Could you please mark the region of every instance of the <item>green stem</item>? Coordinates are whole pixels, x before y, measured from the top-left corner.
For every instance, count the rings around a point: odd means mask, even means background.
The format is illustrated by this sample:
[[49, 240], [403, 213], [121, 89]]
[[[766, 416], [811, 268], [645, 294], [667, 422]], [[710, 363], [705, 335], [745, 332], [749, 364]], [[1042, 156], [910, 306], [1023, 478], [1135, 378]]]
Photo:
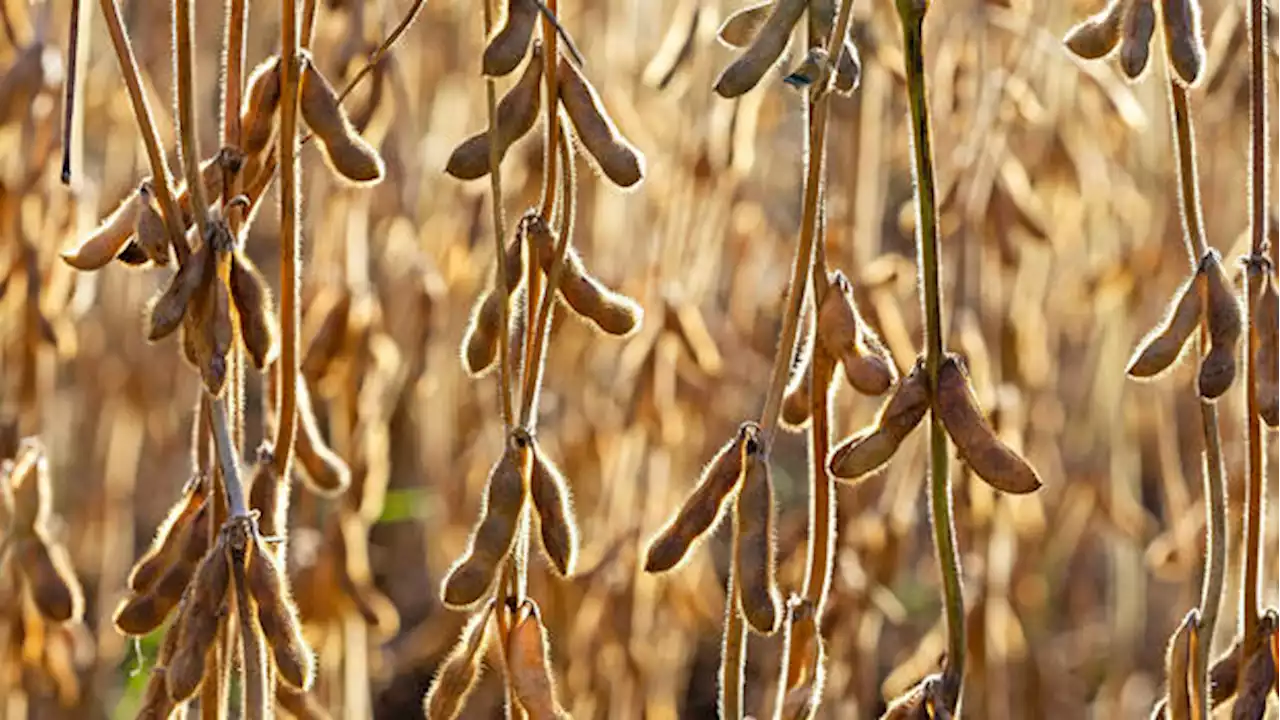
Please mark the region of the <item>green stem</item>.
[[958, 699], [965, 666], [965, 639], [963, 590], [953, 522], [946, 433], [936, 412], [936, 393], [938, 372], [945, 353], [941, 323], [941, 295], [937, 236], [936, 193], [923, 62], [923, 23], [928, 4], [898, 0], [898, 10], [902, 24], [914, 157], [914, 173], [917, 195], [919, 259], [923, 284], [922, 310], [926, 320], [926, 368], [935, 405], [930, 415], [930, 508], [933, 536], [942, 583], [948, 647], [946, 671], [943, 686], [947, 704], [954, 709]]

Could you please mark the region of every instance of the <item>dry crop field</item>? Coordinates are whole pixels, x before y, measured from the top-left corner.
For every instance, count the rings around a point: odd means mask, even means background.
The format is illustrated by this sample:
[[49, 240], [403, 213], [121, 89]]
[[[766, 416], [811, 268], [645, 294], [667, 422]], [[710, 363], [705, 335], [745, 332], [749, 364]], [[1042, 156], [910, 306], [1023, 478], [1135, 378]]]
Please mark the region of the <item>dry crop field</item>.
[[780, 718], [1277, 718], [1277, 414], [1276, 15], [1266, 0], [379, 0], [0, 0], [0, 720], [31, 718]]

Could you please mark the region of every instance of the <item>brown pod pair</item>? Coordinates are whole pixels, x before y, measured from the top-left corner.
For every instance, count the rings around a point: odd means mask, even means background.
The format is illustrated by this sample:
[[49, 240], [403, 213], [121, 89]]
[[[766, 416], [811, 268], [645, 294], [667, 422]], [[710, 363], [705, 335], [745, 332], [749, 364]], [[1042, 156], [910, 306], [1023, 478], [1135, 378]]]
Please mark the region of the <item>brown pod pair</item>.
[[471, 180], [486, 176], [490, 171], [490, 144], [496, 142], [497, 160], [501, 162], [509, 148], [528, 133], [536, 123], [541, 106], [540, 82], [543, 76], [544, 66], [543, 54], [539, 43], [535, 43], [532, 56], [520, 78], [498, 102], [493, 132], [487, 130], [473, 135], [462, 142], [451, 154], [446, 164], [445, 173], [462, 180]]
[[170, 698], [175, 702], [184, 702], [194, 696], [204, 679], [208, 654], [216, 639], [221, 620], [228, 611], [227, 605], [231, 575], [230, 560], [225, 543], [220, 539], [200, 563], [184, 599], [180, 615], [169, 633], [178, 633], [173, 653], [166, 671], [166, 680]]
[[314, 657], [303, 635], [296, 605], [291, 596], [284, 571], [261, 537], [252, 532], [247, 556], [248, 564], [246, 577], [248, 590], [257, 607], [257, 620], [271, 654], [278, 678], [294, 688], [309, 689], [314, 679], [315, 669]]
[[739, 606], [749, 625], [759, 634], [770, 635], [776, 631], [780, 622], [781, 604], [775, 574], [776, 559], [775, 552], [776, 508], [771, 470], [764, 448], [758, 443], [754, 443], [745, 450], [745, 465], [735, 506], [736, 553], [734, 559], [734, 573], [738, 580]]
[[231, 300], [227, 284], [215, 274], [195, 293], [184, 316], [182, 326], [182, 343], [185, 357], [199, 372], [207, 390], [215, 397], [220, 394], [226, 382], [229, 356], [234, 344], [234, 329], [231, 313]]
[[537, 602], [527, 598], [511, 619], [505, 654], [507, 670], [510, 674], [511, 686], [516, 700], [532, 720], [555, 720], [568, 717], [556, 698], [555, 683], [550, 663], [546, 629], [542, 622]]
[[477, 301], [463, 335], [462, 354], [464, 368], [471, 377], [483, 376], [495, 363], [500, 343], [500, 334], [507, 331], [502, 325], [503, 303], [509, 305], [512, 296], [521, 283], [524, 272], [523, 245], [522, 238], [526, 232], [528, 216], [521, 222], [515, 238], [506, 248], [502, 261], [507, 290], [503, 292], [496, 286], [499, 281], [495, 277], [494, 286], [485, 291]]
[[248, 77], [241, 117], [241, 148], [247, 155], [254, 155], [263, 151], [269, 143], [275, 128], [276, 116], [281, 97], [281, 59], [277, 54], [261, 62]]
[[467, 552], [450, 570], [443, 583], [442, 596], [445, 604], [454, 608], [470, 607], [480, 601], [491, 588], [499, 570], [511, 550], [527, 494], [526, 478], [529, 472], [531, 438], [526, 431], [516, 429], [512, 434], [502, 455], [490, 472], [479, 521], [474, 529]]
[[643, 154], [620, 133], [605, 108], [597, 92], [575, 64], [564, 58], [560, 58], [557, 77], [559, 98], [565, 113], [573, 124], [576, 137], [599, 172], [620, 188], [632, 188], [643, 180], [645, 172], [645, 159]]
[[1145, 339], [1130, 361], [1126, 373], [1135, 378], [1151, 378], [1159, 375], [1172, 366], [1181, 354], [1191, 335], [1199, 326], [1202, 315], [1206, 283], [1205, 269], [1202, 265], [1192, 277], [1183, 284], [1170, 307], [1163, 322]]
[[206, 498], [190, 521], [174, 527], [170, 532], [175, 534], [175, 547], [163, 572], [148, 585], [134, 592], [120, 603], [113, 616], [113, 623], [118, 631], [124, 634], [137, 636], [146, 635], [161, 625], [169, 614], [178, 605], [209, 548], [210, 534], [209, 525], [213, 513]]
[[936, 409], [939, 418], [954, 442], [961, 457], [976, 474], [995, 489], [1012, 494], [1024, 494], [1036, 491], [1042, 484], [1036, 471], [1016, 452], [1001, 440], [984, 416], [974, 394], [967, 374], [957, 356], [949, 354], [944, 359], [938, 372]]
[[1257, 344], [1254, 360], [1256, 365], [1255, 380], [1259, 416], [1271, 427], [1276, 427], [1280, 416], [1280, 353], [1278, 333], [1280, 329], [1280, 297], [1277, 293], [1276, 282], [1268, 270], [1263, 274], [1262, 285], [1255, 304], [1253, 325]]
[[675, 568], [689, 555], [690, 551], [717, 523], [726, 505], [726, 499], [738, 486], [743, 474], [748, 446], [754, 447], [759, 444], [759, 426], [749, 422], [741, 426], [733, 439], [723, 446], [705, 468], [697, 485], [684, 502], [676, 514], [649, 544], [646, 555], [645, 570], [650, 573], [662, 573]]
[[331, 167], [338, 175], [356, 184], [374, 184], [381, 181], [385, 172], [383, 160], [376, 150], [364, 140], [352, 126], [334, 88], [309, 58], [306, 57], [300, 81], [299, 108], [301, 115], [320, 142], [324, 150], [323, 154]]
[[64, 548], [48, 539], [42, 530], [35, 534], [19, 539], [14, 550], [14, 557], [32, 601], [41, 616], [47, 620], [55, 623], [78, 622], [83, 613], [84, 600], [80, 584], [74, 574], [69, 556]]
[[1161, 19], [1163, 24], [1167, 54], [1174, 77], [1185, 86], [1190, 87], [1196, 84], [1200, 77], [1205, 63], [1206, 52], [1202, 36], [1200, 0], [1161, 0]]
[[724, 98], [735, 98], [754, 88], [777, 61], [786, 47], [792, 32], [808, 4], [807, 0], [778, 0], [772, 5], [769, 15], [759, 26], [744, 52], [722, 72], [715, 84], [715, 91]]
[[578, 533], [569, 488], [561, 472], [539, 447], [535, 438], [531, 446], [532, 461], [529, 483], [529, 493], [538, 517], [542, 549], [561, 578], [573, 574], [578, 546]]
[[1227, 276], [1216, 251], [1212, 251], [1202, 262], [1206, 275], [1206, 301], [1204, 318], [1210, 342], [1208, 351], [1202, 359], [1198, 379], [1198, 387], [1201, 397], [1208, 400], [1216, 400], [1228, 390], [1235, 379], [1238, 349], [1243, 330], [1241, 311], [1231, 283]]
[[1087, 60], [1101, 59], [1111, 54], [1120, 45], [1122, 24], [1127, 4], [1126, 0], [1109, 0], [1104, 8], [1069, 29], [1063, 40], [1065, 46], [1079, 58]]
[[833, 449], [828, 459], [828, 469], [837, 478], [853, 481], [863, 478], [883, 467], [895, 453], [902, 442], [920, 422], [929, 408], [928, 378], [925, 372], [923, 358], [919, 358], [909, 373], [900, 379], [893, 392], [881, 407], [874, 425], [843, 441]]
[[212, 248], [206, 243], [192, 253], [173, 275], [166, 287], [148, 307], [148, 340], [154, 342], [166, 337], [180, 326], [197, 292], [214, 280], [216, 258]]
[[507, 0], [505, 17], [502, 24], [489, 41], [484, 51], [482, 59], [482, 73], [490, 77], [500, 77], [512, 73], [527, 54], [539, 11], [534, 0]]
[[[570, 308], [579, 315], [592, 321], [599, 329], [608, 334], [621, 337], [629, 335], [638, 328], [644, 312], [634, 300], [610, 289], [589, 273], [577, 251], [571, 246], [565, 249], [558, 292]], [[555, 258], [558, 239], [542, 219], [536, 216], [528, 222], [528, 235], [531, 251], [535, 252], [543, 272], [550, 275]]]
[[73, 268], [84, 271], [97, 270], [107, 265], [122, 252], [135, 232], [144, 201], [139, 189], [135, 189], [102, 223], [75, 247], [66, 249], [60, 252], [60, 257]]
[[831, 275], [831, 283], [817, 313], [816, 338], [830, 357], [838, 359], [842, 364], [847, 379], [852, 387], [862, 394], [874, 396], [884, 394], [897, 379], [893, 366], [882, 349], [878, 340], [856, 311], [850, 283], [839, 270]]
[[488, 622], [493, 608], [491, 604], [474, 612], [463, 628], [457, 643], [436, 671], [435, 678], [423, 700], [423, 710], [427, 720], [452, 720], [457, 717], [476, 683], [488, 638]]
[[1127, 0], [1125, 11], [1122, 21], [1122, 34], [1120, 46], [1120, 66], [1125, 76], [1132, 81], [1139, 80], [1149, 63], [1150, 50], [1156, 23], [1156, 12], [1153, 0]]
[[268, 285], [256, 266], [241, 249], [232, 254], [228, 281], [231, 299], [235, 307], [241, 340], [254, 366], [261, 371], [274, 359], [277, 351], [277, 335], [271, 295]]

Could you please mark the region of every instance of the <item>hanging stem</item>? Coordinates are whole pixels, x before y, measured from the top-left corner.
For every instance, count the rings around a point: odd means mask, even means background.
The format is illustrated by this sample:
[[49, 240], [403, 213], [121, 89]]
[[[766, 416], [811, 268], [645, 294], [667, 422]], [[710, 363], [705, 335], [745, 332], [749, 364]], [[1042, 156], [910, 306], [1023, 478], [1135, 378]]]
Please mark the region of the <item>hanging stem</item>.
[[[923, 62], [923, 23], [928, 7], [927, 0], [896, 0], [903, 31], [904, 57], [909, 97], [918, 220], [918, 255], [923, 285], [922, 310], [926, 320], [925, 357], [932, 402], [936, 403], [937, 375], [945, 353], [941, 322], [941, 294], [937, 237], [936, 190]], [[947, 705], [954, 709], [958, 700], [965, 667], [965, 638], [963, 589], [953, 521], [946, 435], [937, 414], [935, 405], [930, 414], [930, 511], [934, 541], [942, 584], [948, 647], [943, 689]]]
[[[544, 180], [540, 214], [545, 221], [550, 222], [556, 198], [557, 179], [555, 158], [557, 157], [558, 125], [556, 121], [558, 102], [557, 72], [559, 55], [558, 50], [558, 38], [555, 18], [558, 12], [558, 0], [546, 0], [545, 6], [548, 12], [541, 16], [542, 37], [544, 45], [544, 65], [546, 122], [546, 144], [544, 154]], [[531, 298], [531, 302], [537, 298]]]
[[275, 469], [279, 477], [287, 477], [292, 458], [297, 419], [298, 350], [300, 325], [298, 287], [300, 243], [298, 220], [299, 189], [298, 185], [297, 152], [299, 78], [301, 67], [296, 0], [282, 0], [281, 33], [281, 90], [279, 146], [281, 183], [280, 237], [281, 351], [279, 360], [280, 402], [274, 446]]
[[[489, 158], [492, 219], [494, 233], [497, 292], [504, 293], [509, 284], [519, 279], [506, 277], [505, 248], [506, 229], [502, 201], [502, 189], [500, 169], [501, 159], [496, 143], [489, 143]], [[509, 325], [510, 312], [508, 302], [500, 302], [499, 326], [498, 379], [501, 409], [505, 429], [508, 435], [514, 420], [511, 392], [510, 344]], [[486, 89], [488, 128], [489, 137], [496, 137], [497, 110], [496, 87], [493, 79], [486, 77]], [[484, 37], [488, 38], [492, 32], [493, 14], [492, 0], [483, 0]], [[406, 23], [396, 29], [401, 32]], [[416, 6], [407, 20], [417, 11]], [[499, 612], [500, 624], [504, 623]], [[366, 67], [372, 67], [372, 62]]]
[[[1208, 656], [1219, 613], [1225, 572], [1226, 552], [1225, 542], [1226, 508], [1225, 474], [1217, 409], [1216, 404], [1201, 399], [1200, 404], [1205, 445], [1204, 490], [1206, 501], [1206, 564], [1201, 587], [1199, 633], [1202, 640], [1197, 647], [1194, 670], [1200, 686], [1207, 688]], [[1187, 91], [1170, 77], [1168, 81], [1170, 105], [1173, 122], [1184, 236], [1191, 266], [1194, 270], [1210, 249], [1205, 237], [1199, 197], [1194, 131], [1187, 102]], [[1197, 699], [1201, 717], [1209, 717], [1209, 693], [1203, 692]], [[1206, 329], [1202, 326], [1199, 336], [1199, 353], [1207, 347]], [[1246, 637], [1254, 624], [1254, 615], [1245, 615]]]

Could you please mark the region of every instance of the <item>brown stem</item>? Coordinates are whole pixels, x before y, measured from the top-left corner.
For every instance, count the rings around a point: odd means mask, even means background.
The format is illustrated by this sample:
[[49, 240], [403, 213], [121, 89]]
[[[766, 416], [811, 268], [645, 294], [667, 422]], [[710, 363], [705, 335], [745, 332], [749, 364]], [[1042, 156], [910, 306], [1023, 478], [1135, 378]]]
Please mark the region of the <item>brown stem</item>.
[[558, 14], [558, 0], [547, 0], [545, 5], [548, 12], [541, 17], [542, 39], [545, 46], [544, 63], [546, 123], [544, 161], [544, 179], [540, 210], [540, 214], [545, 221], [550, 222], [556, 196], [557, 183], [555, 159], [557, 155], [556, 147], [559, 138], [558, 125], [556, 121], [558, 101], [557, 71], [558, 67], [558, 37], [555, 24], [552, 19]]
[[[562, 167], [563, 186], [561, 191], [563, 198], [559, 221], [559, 237], [545, 287], [536, 314], [530, 315], [535, 329], [524, 374], [524, 383], [521, 396], [520, 425], [531, 432], [535, 429], [537, 401], [540, 392], [546, 336], [550, 326], [556, 293], [563, 276], [564, 260], [570, 246], [575, 212], [576, 188], [576, 176], [572, 146], [569, 140], [567, 120], [561, 118], [561, 132], [564, 136], [564, 142], [560, 144], [559, 163]], [[535, 269], [538, 264], [533, 258], [537, 251], [530, 247], [530, 266]]]
[[[340, 100], [344, 100], [354, 88], [381, 60], [385, 54], [414, 22], [425, 5], [425, 0], [414, 0], [413, 4], [401, 21], [393, 30], [382, 44], [372, 53], [364, 66], [359, 70], [339, 96]], [[491, 24], [491, 20], [486, 20], [486, 37], [488, 37], [488, 29]], [[486, 12], [491, 15], [492, 10], [489, 10], [486, 2]]]
[[[244, 76], [245, 51], [246, 9], [247, 0], [228, 0], [226, 19], [226, 41], [223, 103], [223, 137], [222, 142], [223, 146], [239, 147], [241, 140], [241, 124], [240, 111]], [[234, 197], [232, 193], [227, 194]]]
[[185, 264], [190, 254], [190, 250], [186, 242], [181, 213], [177, 205], [172, 188], [170, 172], [162, 150], [148, 100], [142, 87], [137, 61], [125, 30], [119, 8], [114, 0], [100, 0], [100, 5], [127, 89], [152, 170], [152, 188], [158, 200], [173, 249], [179, 265]]
[[297, 155], [299, 76], [301, 67], [296, 0], [281, 0], [281, 50], [283, 61], [281, 65], [281, 91], [279, 149], [281, 177], [280, 244], [280, 286], [281, 352], [279, 360], [280, 400], [274, 448], [275, 468], [279, 477], [287, 477], [292, 458], [297, 419], [298, 348], [300, 323], [298, 288], [300, 244], [298, 221], [299, 197]]
[[[500, 169], [501, 157], [496, 143], [489, 143], [489, 154], [491, 202], [495, 250], [497, 292], [505, 293], [510, 284], [519, 280], [506, 277], [505, 248], [506, 232]], [[512, 386], [510, 360], [510, 302], [500, 302], [499, 307], [499, 325], [498, 380], [501, 410], [505, 429], [509, 432], [515, 422], [511, 393]], [[497, 111], [496, 85], [493, 78], [486, 78], [486, 93], [488, 128], [491, 137], [496, 137]], [[488, 39], [492, 30], [494, 11], [492, 5], [493, 0], [483, 0], [484, 37]], [[415, 7], [391, 36], [393, 38], [403, 31], [419, 8]], [[499, 612], [500, 626], [505, 624]], [[365, 68], [372, 68], [373, 60]]]
[[194, 76], [194, 44], [192, 38], [193, 21], [192, 0], [176, 0], [174, 6], [174, 21], [176, 36], [176, 74], [179, 136], [182, 162], [193, 212], [201, 238], [207, 241], [211, 236], [207, 200], [201, 174], [197, 123], [194, 100], [196, 92]]
[[72, 152], [75, 111], [77, 94], [78, 62], [81, 41], [80, 24], [82, 12], [81, 0], [71, 0], [69, 15], [69, 26], [66, 67], [66, 76], [64, 84], [63, 150], [61, 172], [61, 182], [65, 185], [70, 185], [72, 173]]

